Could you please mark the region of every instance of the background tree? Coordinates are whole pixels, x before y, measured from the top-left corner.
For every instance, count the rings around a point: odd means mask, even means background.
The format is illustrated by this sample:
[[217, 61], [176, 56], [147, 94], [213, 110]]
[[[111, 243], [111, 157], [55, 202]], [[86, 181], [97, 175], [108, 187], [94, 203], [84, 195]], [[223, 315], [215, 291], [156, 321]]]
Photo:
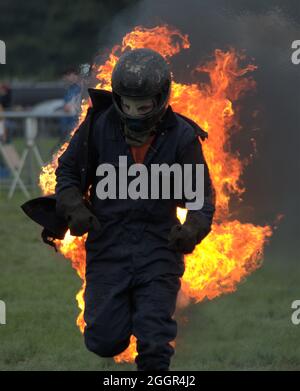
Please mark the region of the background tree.
[[86, 1], [80, 0], [52, 0], [48, 1], [30, 0], [25, 1], [19, 0], [1, 0], [0, 7], [0, 39], [5, 41], [7, 49], [7, 65], [1, 68], [1, 76], [8, 78], [22, 78], [47, 79], [59, 77], [63, 70], [71, 66], [76, 66], [82, 63], [91, 61], [105, 39], [100, 32], [116, 13], [137, 2], [137, 0], [112, 0], [108, 2], [93, 0]]

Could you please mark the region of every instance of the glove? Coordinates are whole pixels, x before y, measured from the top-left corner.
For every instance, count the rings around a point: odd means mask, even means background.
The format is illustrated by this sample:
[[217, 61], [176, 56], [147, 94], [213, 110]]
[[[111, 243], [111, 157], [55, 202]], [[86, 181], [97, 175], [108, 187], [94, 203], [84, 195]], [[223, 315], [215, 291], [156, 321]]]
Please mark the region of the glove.
[[58, 193], [56, 200], [56, 210], [57, 214], [63, 217], [67, 222], [71, 235], [76, 236], [81, 236], [87, 232], [91, 230], [99, 230], [101, 226], [96, 216], [90, 211], [85, 202], [79, 190], [75, 187], [70, 187]]
[[211, 229], [211, 224], [209, 220], [203, 215], [198, 214], [189, 211], [185, 223], [182, 225], [177, 225], [173, 226], [168, 237], [169, 241], [168, 247], [173, 250], [187, 254], [192, 253], [197, 244], [198, 244], [207, 236]]

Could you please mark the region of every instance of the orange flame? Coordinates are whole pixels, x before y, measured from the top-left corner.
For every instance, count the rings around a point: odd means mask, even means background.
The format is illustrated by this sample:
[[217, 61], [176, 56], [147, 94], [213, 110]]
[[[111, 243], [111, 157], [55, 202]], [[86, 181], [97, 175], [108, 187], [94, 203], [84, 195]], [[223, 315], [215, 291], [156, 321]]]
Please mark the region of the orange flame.
[[[209, 83], [180, 84], [173, 81], [171, 103], [174, 110], [191, 118], [209, 133], [210, 137], [203, 144], [203, 149], [211, 174], [217, 197], [215, 220], [211, 232], [192, 254], [185, 257], [185, 272], [182, 278], [182, 288], [177, 302], [178, 306], [187, 305], [190, 301], [199, 302], [206, 298], [212, 299], [222, 294], [235, 291], [238, 283], [261, 265], [264, 244], [273, 233], [269, 225], [264, 227], [241, 223], [237, 220], [230, 220], [229, 201], [233, 195], [240, 196], [245, 190], [240, 183], [240, 178], [243, 171], [243, 165], [237, 154], [232, 153], [229, 146], [231, 126], [238, 127], [238, 120], [235, 115], [234, 105], [244, 93], [255, 88], [255, 81], [247, 74], [257, 68], [253, 64], [242, 68], [238, 63], [245, 58], [231, 49], [227, 53], [217, 49], [212, 60], [196, 68], [195, 72], [205, 72], [209, 78]], [[165, 57], [167, 61], [181, 50], [189, 48], [188, 36], [167, 26], [161, 26], [149, 29], [138, 26], [124, 37], [121, 45], [114, 46], [107, 61], [96, 69], [99, 82], [96, 87], [110, 90], [110, 79], [113, 68], [122, 52], [136, 48], [147, 47], [157, 51]], [[85, 256], [84, 243], [87, 235], [80, 238], [71, 236], [68, 231], [63, 241], [57, 241], [61, 253], [69, 259], [83, 282], [82, 288], [76, 297], [81, 311], [76, 321], [82, 333], [85, 325], [83, 317], [84, 303], [83, 295], [85, 287]], [[65, 143], [60, 149], [49, 165], [43, 167], [40, 179], [40, 185], [44, 194], [54, 193], [56, 180], [54, 171], [57, 165], [57, 159], [69, 144]], [[130, 346], [121, 354], [114, 358], [117, 363], [124, 361], [132, 362], [136, 356], [136, 338], [132, 336]], [[183, 223], [186, 211], [178, 208], [178, 216]], [[83, 120], [88, 104], [83, 102], [81, 119]]]

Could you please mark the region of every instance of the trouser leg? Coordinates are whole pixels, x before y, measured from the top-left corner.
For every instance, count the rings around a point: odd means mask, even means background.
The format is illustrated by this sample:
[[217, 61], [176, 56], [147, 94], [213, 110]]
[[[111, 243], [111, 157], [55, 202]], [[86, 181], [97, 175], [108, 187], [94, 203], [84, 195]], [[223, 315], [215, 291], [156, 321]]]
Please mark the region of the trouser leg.
[[133, 333], [137, 339], [137, 356], [135, 360], [137, 366], [137, 370], [169, 370], [170, 360], [174, 353], [174, 349], [170, 342], [176, 339], [177, 331], [177, 323], [172, 317], [175, 311], [177, 295], [181, 284], [179, 275], [163, 274], [151, 279], [146, 282], [141, 282], [134, 287], [133, 292]]
[[84, 336], [86, 347], [91, 351], [102, 357], [112, 357], [118, 355], [128, 347], [132, 330], [132, 325], [130, 313], [131, 311], [131, 304], [129, 291], [130, 277], [121, 273], [110, 275], [108, 271], [99, 273], [94, 272], [87, 276], [85, 294], [85, 308], [84, 317], [86, 324]]

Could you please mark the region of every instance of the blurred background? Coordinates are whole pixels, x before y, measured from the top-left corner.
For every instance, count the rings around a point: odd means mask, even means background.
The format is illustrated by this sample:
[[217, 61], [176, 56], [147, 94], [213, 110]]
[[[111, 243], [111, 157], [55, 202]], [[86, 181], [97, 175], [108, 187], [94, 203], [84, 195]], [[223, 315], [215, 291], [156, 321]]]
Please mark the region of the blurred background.
[[1, 153], [0, 160], [0, 191], [9, 191], [9, 198], [13, 195], [15, 187], [12, 182], [14, 170], [19, 177], [16, 187], [20, 187], [25, 196], [29, 195], [29, 189], [35, 192], [37, 183], [37, 168], [49, 160], [56, 149], [68, 136], [71, 130], [76, 126], [81, 100], [86, 92], [90, 68], [96, 56], [102, 51], [108, 37], [101, 32], [116, 14], [136, 2], [131, 0], [104, 2], [90, 1], [86, 4], [82, 1], [54, 1], [48, 4], [32, 0], [26, 4], [18, 0], [9, 1], [3, 0], [0, 5], [0, 38], [6, 44], [6, 64], [0, 67], [0, 109], [2, 113], [0, 125]]
[[[300, 3], [296, 0], [122, 0], [106, 2], [97, 0], [54, 0], [50, 2], [11, 0], [0, 0], [0, 39], [6, 43], [6, 65], [0, 65], [0, 236], [0, 299], [7, 302], [8, 324], [0, 327], [0, 369], [120, 369], [110, 360], [101, 362], [86, 351], [74, 321], [77, 311], [74, 295], [81, 283], [68, 263], [41, 243], [40, 230], [23, 215], [20, 206], [26, 199], [39, 195], [38, 176], [42, 165], [49, 162], [57, 149], [68, 137], [78, 120], [81, 99], [86, 96], [88, 87], [93, 85], [92, 65], [102, 61], [114, 45], [120, 43], [124, 35], [138, 25], [150, 27], [166, 23], [189, 35], [191, 48], [178, 54], [170, 66], [179, 82], [192, 82], [189, 69], [209, 59], [216, 47], [224, 50], [232, 47], [241, 51], [259, 67], [253, 75], [257, 84], [256, 91], [240, 100], [239, 114], [242, 130], [232, 136], [232, 147], [245, 157], [255, 153], [242, 178], [247, 187], [239, 212], [239, 219], [261, 225], [274, 223], [282, 216], [265, 251], [264, 264], [243, 283], [235, 293], [187, 309], [179, 317], [182, 327], [178, 338], [179, 350], [174, 362], [174, 369], [277, 369], [300, 369], [299, 328], [290, 322], [292, 300], [300, 299], [299, 234], [300, 66], [291, 63], [292, 42], [300, 38]], [[132, 366], [126, 364], [123, 369], [132, 370]]]

